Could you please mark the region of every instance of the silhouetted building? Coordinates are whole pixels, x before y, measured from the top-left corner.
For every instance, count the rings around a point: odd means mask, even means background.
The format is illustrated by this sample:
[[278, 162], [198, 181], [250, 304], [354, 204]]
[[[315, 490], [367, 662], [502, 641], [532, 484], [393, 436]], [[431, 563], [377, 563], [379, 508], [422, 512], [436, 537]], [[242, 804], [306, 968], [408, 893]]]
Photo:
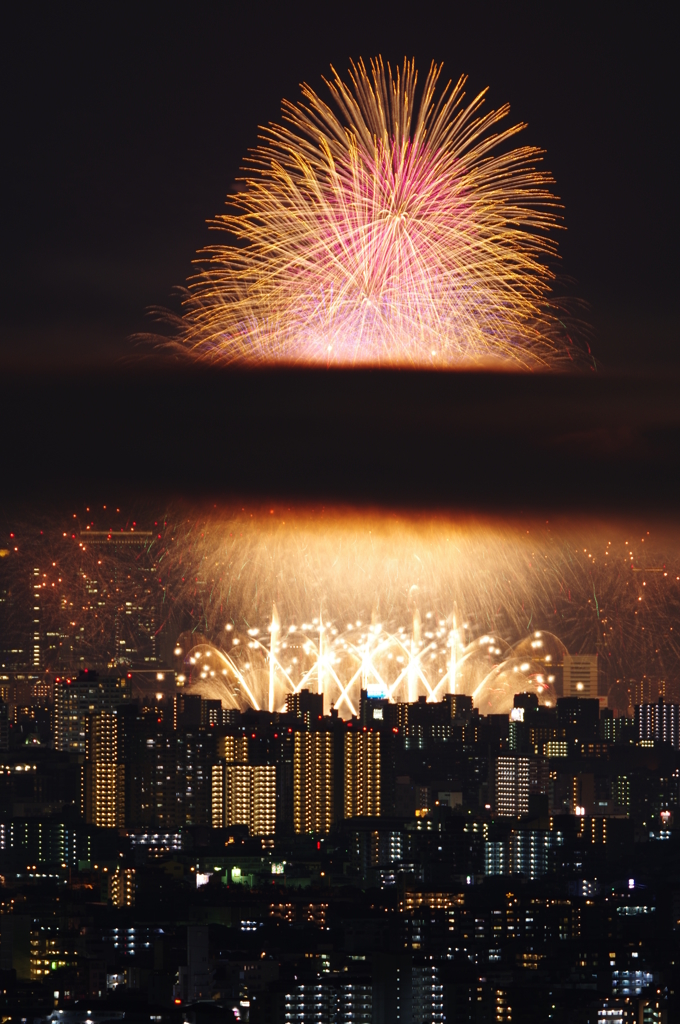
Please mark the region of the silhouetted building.
[[286, 712], [302, 720], [308, 729], [323, 717], [323, 693], [314, 693], [308, 689], [302, 689], [294, 693], [289, 693], [286, 698]]
[[599, 702], [596, 698], [565, 697], [557, 699], [557, 723], [560, 734], [555, 738], [564, 739], [576, 743], [597, 739], [599, 731]]
[[9, 711], [8, 704], [3, 701], [0, 701], [0, 751], [7, 751], [9, 744]]

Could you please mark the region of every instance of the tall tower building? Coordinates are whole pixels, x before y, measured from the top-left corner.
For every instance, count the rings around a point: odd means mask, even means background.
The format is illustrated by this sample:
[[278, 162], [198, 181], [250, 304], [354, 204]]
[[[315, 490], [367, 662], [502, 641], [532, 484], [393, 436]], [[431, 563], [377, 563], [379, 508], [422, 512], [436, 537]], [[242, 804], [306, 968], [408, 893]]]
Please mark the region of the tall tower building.
[[124, 765], [118, 763], [118, 713], [114, 710], [103, 710], [91, 715], [88, 722], [85, 808], [87, 821], [99, 827], [113, 828], [125, 825], [124, 815], [125, 801], [124, 781]]
[[244, 735], [240, 736], [228, 735], [217, 737], [217, 756], [227, 762], [248, 762], [248, 737]]
[[272, 765], [254, 765], [224, 762], [212, 765], [212, 827], [226, 827], [239, 824], [248, 826], [251, 836], [265, 836], [274, 834], [276, 826], [276, 768]]
[[598, 656], [594, 655], [565, 655], [563, 667], [563, 697], [598, 698]]
[[271, 835], [275, 832], [276, 824], [276, 767], [272, 765], [260, 765], [252, 767], [252, 789], [250, 834], [254, 836], [262, 836]]
[[499, 816], [519, 816], [529, 814], [530, 768], [530, 758], [522, 756], [498, 756], [493, 763], [492, 779], [494, 812]]
[[130, 696], [126, 679], [121, 677], [100, 678], [97, 672], [87, 671], [80, 672], [76, 680], [66, 679], [55, 684], [54, 694], [55, 710], [55, 744], [56, 750], [87, 754], [89, 719], [91, 715], [103, 710], [112, 710], [117, 706], [125, 702]]
[[641, 679], [635, 680], [631, 679], [629, 682], [630, 706], [635, 707], [639, 705], [656, 703], [659, 698], [666, 699], [666, 681], [654, 676], [643, 675]]
[[252, 820], [252, 766], [239, 764], [229, 764], [224, 766], [224, 826], [241, 824], [250, 827]]
[[305, 722], [307, 729], [311, 728], [317, 721], [323, 717], [323, 693], [314, 694], [310, 689], [303, 689], [294, 693], [289, 693], [286, 698], [286, 712], [294, 715]]
[[9, 749], [9, 711], [8, 704], [0, 698], [0, 751], [5, 751]]
[[656, 703], [643, 703], [635, 707], [635, 730], [638, 740], [651, 740], [658, 742], [670, 743], [676, 750], [680, 748], [680, 712], [678, 704], [665, 703], [661, 697]]
[[381, 812], [381, 736], [379, 731], [349, 731], [345, 734], [344, 799], [344, 817], [349, 818], [361, 816], [379, 816]]
[[328, 832], [334, 821], [334, 735], [330, 732], [297, 732], [295, 736], [293, 774], [293, 807], [294, 829], [296, 833], [317, 832]]
[[32, 582], [32, 622], [31, 665], [34, 670], [40, 670], [42, 666], [41, 634], [42, 588], [39, 568], [34, 568]]
[[203, 730], [171, 730], [163, 723], [137, 721], [126, 730], [126, 788], [128, 792], [126, 824], [130, 827], [154, 828], [158, 832], [169, 832], [187, 825], [210, 825], [213, 820], [215, 749], [214, 736]]

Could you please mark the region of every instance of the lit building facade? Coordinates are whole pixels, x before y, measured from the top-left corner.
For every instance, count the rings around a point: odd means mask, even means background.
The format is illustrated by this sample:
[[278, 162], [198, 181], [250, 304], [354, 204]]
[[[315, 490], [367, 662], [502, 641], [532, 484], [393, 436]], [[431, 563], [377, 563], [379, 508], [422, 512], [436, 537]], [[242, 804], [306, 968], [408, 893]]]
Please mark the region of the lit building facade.
[[218, 737], [217, 742], [217, 756], [223, 760], [229, 762], [235, 762], [248, 763], [248, 737], [244, 735], [240, 736], [228, 735]]
[[134, 868], [118, 868], [109, 875], [109, 896], [114, 906], [118, 908], [132, 907], [135, 903], [135, 879], [136, 873]]
[[677, 750], [680, 746], [680, 708], [678, 704], [665, 703], [661, 697], [656, 703], [646, 703], [635, 706], [635, 733], [638, 740], [642, 740], [669, 743]]
[[119, 723], [117, 710], [104, 710], [89, 716], [86, 740], [87, 761], [85, 775], [85, 813], [86, 821], [99, 827], [110, 828], [122, 827], [125, 823], [125, 766], [119, 763], [118, 752], [118, 737]]
[[377, 731], [348, 731], [345, 735], [344, 794], [344, 818], [364, 816], [379, 816], [381, 812], [381, 734]]
[[439, 967], [426, 961], [424, 963], [414, 963], [412, 970], [411, 995], [412, 1005], [412, 1020], [424, 1024], [442, 1024], [446, 1019], [444, 1008], [444, 992], [440, 977]]
[[40, 670], [42, 666], [41, 609], [41, 603], [42, 587], [40, 573], [40, 568], [33, 568], [32, 591], [32, 628], [31, 635], [32, 639], [31, 650], [31, 667], [35, 670]]
[[282, 993], [281, 1018], [288, 1022], [302, 1024], [364, 1024], [372, 1024], [372, 987], [370, 979], [340, 977], [336, 975], [308, 982], [299, 982]]
[[500, 756], [495, 759], [492, 779], [494, 795], [494, 811], [499, 816], [521, 816], [529, 813], [530, 769], [530, 758], [521, 756]]
[[276, 827], [276, 768], [272, 765], [253, 765], [225, 762], [212, 765], [212, 794], [211, 803], [213, 827], [217, 828], [246, 824], [252, 836], [265, 836], [274, 834]]
[[111, 710], [123, 703], [130, 697], [125, 677], [114, 677], [100, 678], [97, 673], [84, 671], [75, 680], [65, 679], [56, 683], [54, 688], [55, 716], [55, 746], [58, 751], [87, 754], [88, 728], [90, 716], [104, 710]]
[[294, 829], [296, 833], [329, 831], [335, 819], [334, 808], [334, 735], [330, 732], [300, 732], [295, 734], [294, 747], [293, 780], [293, 807]]

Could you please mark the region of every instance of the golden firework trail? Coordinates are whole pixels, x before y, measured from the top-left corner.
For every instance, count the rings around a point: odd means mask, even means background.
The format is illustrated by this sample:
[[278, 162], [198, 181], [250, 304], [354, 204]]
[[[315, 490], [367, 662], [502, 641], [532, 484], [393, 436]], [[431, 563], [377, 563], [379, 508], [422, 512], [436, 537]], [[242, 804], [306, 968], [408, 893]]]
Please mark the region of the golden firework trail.
[[466, 104], [463, 78], [440, 87], [441, 65], [431, 64], [421, 92], [413, 60], [394, 69], [379, 58], [350, 64], [348, 82], [331, 68], [327, 101], [305, 83], [299, 103], [284, 101], [282, 123], [263, 127], [258, 145], [249, 155], [240, 189], [210, 225], [230, 238], [199, 253], [199, 268], [186, 291], [183, 316], [175, 321], [177, 343], [198, 358], [227, 363], [280, 361], [313, 365], [537, 368], [554, 366], [573, 355], [561, 313], [551, 298], [556, 243], [552, 234], [561, 219], [549, 172], [538, 168], [544, 153], [532, 145], [513, 146], [522, 124], [503, 126], [510, 107], [484, 111], [486, 89]]
[[285, 710], [287, 696], [311, 688], [323, 694], [326, 714], [332, 706], [345, 718], [358, 714], [361, 692], [393, 702], [440, 701], [445, 694], [466, 693], [484, 713], [508, 713], [516, 691], [536, 693], [541, 704], [555, 705], [556, 693], [554, 668], [561, 665], [566, 648], [554, 634], [537, 630], [511, 647], [501, 638], [486, 634], [464, 645], [454, 640], [451, 619], [437, 619], [429, 612], [424, 633], [414, 613], [411, 633], [403, 627], [390, 631], [380, 623], [349, 625], [343, 630], [329, 623], [330, 642], [323, 644], [324, 627], [319, 620], [299, 626], [291, 623], [281, 637], [278, 625], [262, 632], [256, 627], [241, 635], [229, 631], [229, 639], [223, 647], [201, 642], [187, 652], [179, 646], [175, 653], [184, 657], [185, 673], [180, 680], [208, 699], [219, 699], [225, 706], [242, 710], [248, 707], [272, 712]]
[[513, 693], [532, 688], [543, 702], [556, 698], [551, 676], [564, 645], [570, 653], [599, 653], [612, 706], [626, 710], [629, 681], [646, 675], [667, 681], [667, 694], [673, 694], [680, 667], [680, 539], [675, 525], [591, 521], [548, 522], [397, 514], [369, 510], [256, 507], [200, 509], [177, 506], [162, 515], [140, 511], [135, 517], [102, 508], [65, 519], [13, 523], [0, 532], [6, 556], [0, 560], [0, 634], [31, 640], [21, 612], [35, 584], [34, 569], [39, 568], [41, 621], [45, 644], [43, 669], [109, 663], [123, 669], [145, 658], [168, 658], [189, 688], [219, 686], [215, 694], [228, 705], [280, 709], [288, 693], [299, 687], [321, 691], [344, 717], [357, 709], [360, 690], [375, 687], [398, 701], [453, 692], [471, 695], [482, 711], [505, 709]]

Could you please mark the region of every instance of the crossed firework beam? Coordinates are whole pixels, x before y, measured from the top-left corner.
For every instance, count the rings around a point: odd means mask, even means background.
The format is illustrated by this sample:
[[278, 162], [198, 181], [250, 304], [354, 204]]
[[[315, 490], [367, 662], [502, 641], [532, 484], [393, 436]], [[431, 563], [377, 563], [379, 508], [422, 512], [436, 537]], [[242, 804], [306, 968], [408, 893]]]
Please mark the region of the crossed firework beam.
[[[477, 703], [488, 689], [507, 672], [520, 673], [516, 683], [527, 686], [534, 675], [539, 693], [543, 692], [542, 667], [517, 654], [518, 644], [512, 646], [491, 636], [483, 636], [464, 646], [458, 642], [458, 634], [455, 629], [450, 632], [447, 647], [451, 648], [446, 670], [433, 686], [424, 669], [425, 657], [439, 647], [435, 638], [421, 647], [418, 631], [402, 636], [372, 625], [362, 643], [356, 644], [346, 632], [334, 639], [332, 649], [325, 651], [326, 630], [320, 621], [318, 644], [305, 630], [295, 630], [295, 635], [302, 640], [305, 654], [313, 654], [313, 663], [305, 670], [297, 683], [277, 655], [278, 622], [273, 622], [268, 646], [249, 631], [249, 647], [263, 656], [269, 673], [268, 711], [276, 711], [276, 693], [280, 684], [292, 695], [316, 682], [319, 693], [325, 693], [327, 683], [333, 683], [339, 692], [333, 706], [338, 710], [344, 705], [352, 717], [358, 713], [350, 691], [358, 683], [364, 689], [372, 680], [381, 686], [390, 702], [395, 703], [398, 688], [406, 683], [408, 700], [414, 700], [422, 683], [428, 703], [439, 700], [446, 686], [451, 693], [458, 692], [461, 670], [467, 661], [484, 649], [490, 654], [501, 655], [501, 660], [491, 665], [469, 695]], [[185, 661], [192, 664], [214, 656], [223, 669], [214, 681], [227, 688], [225, 677], [229, 677], [240, 686], [243, 694], [255, 710], [262, 710], [248, 674], [250, 665], [243, 670], [230, 654], [211, 644], [203, 644], [191, 649]], [[391, 683], [386, 682], [375, 663], [395, 649], [404, 656], [405, 663]], [[343, 644], [343, 656], [354, 660], [351, 674], [344, 683], [335, 668], [339, 643]], [[201, 673], [201, 679], [216, 677], [215, 670]], [[541, 631], [534, 636], [549, 637], [561, 643], [553, 634]], [[227, 689], [229, 698], [236, 703], [236, 693]]]
[[[438, 646], [433, 640], [415, 652], [398, 635], [385, 632], [378, 634], [371, 631], [363, 645], [356, 645], [343, 636], [347, 655], [353, 656], [358, 664], [350, 678], [344, 684], [334, 667], [332, 654], [323, 654], [323, 627], [320, 627], [320, 641], [318, 645], [305, 633], [300, 634], [316, 654], [315, 661], [303, 674], [298, 683], [294, 682], [289, 671], [276, 655], [275, 649], [252, 636], [249, 642], [251, 649], [259, 649], [280, 681], [288, 685], [290, 694], [296, 694], [316, 678], [321, 693], [324, 679], [330, 678], [337, 686], [339, 695], [334, 704], [336, 710], [344, 703], [352, 716], [358, 713], [350, 695], [351, 688], [360, 680], [364, 686], [371, 678], [386, 689], [389, 702], [395, 702], [394, 694], [404, 682], [421, 682], [425, 688], [428, 702], [435, 702], [453, 673], [454, 681], [457, 668], [468, 658], [468, 654], [455, 664], [451, 661], [447, 670], [433, 688], [423, 670], [422, 660]], [[212, 645], [199, 645], [187, 655], [187, 661], [213, 655], [218, 659], [243, 689], [255, 710], [261, 710], [259, 703], [248, 682], [246, 676], [231, 655]], [[387, 684], [376, 668], [374, 660], [395, 646], [405, 655], [406, 663], [392, 683]], [[274, 704], [270, 690], [270, 705]], [[268, 711], [274, 711], [276, 707], [270, 706]]]

